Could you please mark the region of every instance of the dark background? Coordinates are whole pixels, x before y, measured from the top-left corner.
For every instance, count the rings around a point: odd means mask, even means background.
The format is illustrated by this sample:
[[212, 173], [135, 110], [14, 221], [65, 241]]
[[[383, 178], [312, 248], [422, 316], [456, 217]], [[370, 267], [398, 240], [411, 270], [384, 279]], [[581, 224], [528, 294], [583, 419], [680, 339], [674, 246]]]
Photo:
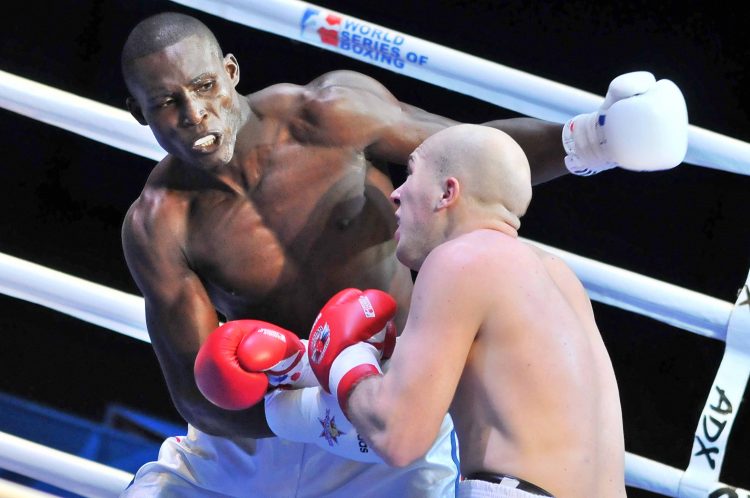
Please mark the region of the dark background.
[[[748, 30], [735, 13], [715, 2], [567, 2], [413, 1], [406, 5], [359, 0], [317, 2], [321, 6], [601, 95], [614, 75], [643, 68], [676, 82], [684, 91], [691, 124], [746, 141], [750, 140]], [[591, 178], [566, 177], [538, 187], [520, 235], [734, 303], [750, 266], [750, 232], [747, 225], [749, 177], [686, 164], [670, 171], [647, 174], [613, 171]], [[400, 100], [470, 123], [516, 115], [512, 112], [313, 47], [261, 32], [166, 1], [56, 1], [27, 0], [4, 4], [0, 37], [0, 69], [120, 108], [127, 93], [119, 75], [119, 50], [130, 28], [143, 17], [167, 9], [195, 14], [213, 29], [225, 50], [236, 54], [242, 69], [241, 91], [245, 94], [281, 81], [303, 84], [323, 72], [344, 67], [361, 71], [380, 79]], [[121, 254], [119, 228], [126, 209], [137, 196], [154, 162], [0, 109], [3, 165], [0, 169], [0, 251], [130, 293], [137, 293]], [[0, 295], [0, 390], [99, 421], [108, 403], [116, 402], [179, 422], [149, 345], [23, 301]], [[723, 344], [597, 303], [595, 310], [619, 379], [625, 423], [627, 450], [681, 468], [689, 462], [693, 433], [723, 352]], [[750, 489], [750, 417], [744, 407], [735, 423], [722, 475], [723, 482]], [[634, 490], [630, 496], [654, 496]]]

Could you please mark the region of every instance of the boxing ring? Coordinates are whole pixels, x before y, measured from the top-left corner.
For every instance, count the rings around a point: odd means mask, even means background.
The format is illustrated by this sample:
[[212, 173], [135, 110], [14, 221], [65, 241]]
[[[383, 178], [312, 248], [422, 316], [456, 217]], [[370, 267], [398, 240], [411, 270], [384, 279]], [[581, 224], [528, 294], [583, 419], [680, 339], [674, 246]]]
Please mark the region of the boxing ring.
[[[724, 353], [696, 427], [688, 468], [679, 469], [630, 453], [626, 454], [626, 485], [671, 497], [750, 497], [750, 491], [719, 482], [728, 440], [750, 375], [750, 274], [747, 278], [734, 304], [532, 241], [565, 260], [582, 280], [592, 300], [632, 312], [725, 344]], [[354, 18], [294, 0], [267, 0], [263, 2], [178, 0], [183, 4], [245, 25], [323, 48], [408, 76], [476, 97], [522, 114], [561, 123], [574, 114], [595, 110], [603, 98]], [[143, 299], [0, 253], [0, 293], [41, 305], [147, 343]], [[125, 111], [0, 71], [0, 107], [135, 154], [157, 161], [165, 155], [147, 128], [141, 126]], [[114, 496], [130, 482], [132, 475], [0, 432], [0, 467], [85, 496]], [[689, 131], [689, 149], [685, 162], [734, 174], [750, 175], [750, 144], [692, 126]], [[0, 480], [0, 495], [27, 496], [43, 496], [38, 492]]]

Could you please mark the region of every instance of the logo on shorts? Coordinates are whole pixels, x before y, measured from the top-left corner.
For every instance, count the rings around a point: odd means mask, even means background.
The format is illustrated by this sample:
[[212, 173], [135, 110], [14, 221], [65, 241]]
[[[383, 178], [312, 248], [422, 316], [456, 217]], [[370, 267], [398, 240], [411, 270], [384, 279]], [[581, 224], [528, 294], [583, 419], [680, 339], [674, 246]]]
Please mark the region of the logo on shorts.
[[362, 453], [367, 453], [369, 452], [369, 448], [366, 442], [359, 434], [357, 434], [357, 438], [359, 447], [359, 451]]
[[310, 338], [308, 345], [308, 347], [312, 347], [312, 353], [310, 359], [312, 362], [318, 364], [322, 359], [330, 343], [330, 328], [327, 322], [316, 328]]
[[338, 437], [345, 435], [346, 433], [338, 429], [335, 420], [335, 416], [331, 416], [330, 409], [327, 408], [325, 417], [319, 420], [323, 428], [323, 430], [319, 436], [325, 438], [329, 445], [330, 446], [334, 446], [334, 444], [338, 444]]
[[364, 313], [367, 318], [374, 318], [376, 315], [373, 307], [370, 301], [367, 296], [361, 295], [358, 299], [359, 303], [362, 308]]

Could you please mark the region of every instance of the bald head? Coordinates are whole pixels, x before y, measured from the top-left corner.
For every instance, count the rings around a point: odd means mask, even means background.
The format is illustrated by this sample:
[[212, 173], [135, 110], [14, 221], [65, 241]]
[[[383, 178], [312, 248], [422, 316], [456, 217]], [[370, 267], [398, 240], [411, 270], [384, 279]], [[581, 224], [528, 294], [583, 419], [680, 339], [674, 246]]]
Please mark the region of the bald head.
[[501, 207], [517, 218], [523, 217], [530, 202], [532, 194], [529, 165], [526, 156], [521, 148], [510, 136], [496, 129], [478, 125], [464, 124], [448, 128], [437, 133], [426, 140], [422, 146], [430, 149], [435, 172], [441, 180], [452, 176], [460, 180], [462, 196], [488, 208]]
[[213, 51], [220, 59], [223, 55], [221, 49], [215, 37], [208, 27], [197, 19], [181, 13], [165, 12], [148, 17], [137, 24], [130, 33], [124, 45], [121, 56], [121, 66], [124, 79], [128, 83], [132, 62], [139, 58], [162, 50], [190, 36], [199, 36], [208, 44], [208, 48]]

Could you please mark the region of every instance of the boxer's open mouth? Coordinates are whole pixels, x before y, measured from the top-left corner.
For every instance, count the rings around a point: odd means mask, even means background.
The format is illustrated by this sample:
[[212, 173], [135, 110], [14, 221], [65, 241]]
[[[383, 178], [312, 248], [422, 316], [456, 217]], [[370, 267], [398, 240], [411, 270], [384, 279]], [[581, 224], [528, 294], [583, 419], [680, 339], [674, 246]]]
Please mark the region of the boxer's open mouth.
[[218, 133], [210, 133], [195, 140], [192, 145], [192, 150], [197, 152], [204, 153], [211, 153], [215, 151], [218, 147], [221, 141], [221, 135]]

